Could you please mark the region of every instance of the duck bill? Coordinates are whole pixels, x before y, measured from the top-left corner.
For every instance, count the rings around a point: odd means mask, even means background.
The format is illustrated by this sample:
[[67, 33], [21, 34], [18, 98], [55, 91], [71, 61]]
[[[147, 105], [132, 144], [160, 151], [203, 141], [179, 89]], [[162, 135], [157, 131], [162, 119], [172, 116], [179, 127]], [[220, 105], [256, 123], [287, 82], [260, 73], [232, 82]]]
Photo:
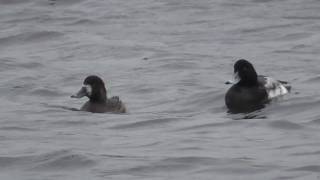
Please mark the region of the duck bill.
[[231, 80], [226, 81], [225, 84], [235, 84], [239, 82], [240, 80], [240, 78], [238, 72], [235, 72], [233, 76], [233, 79]]
[[77, 93], [71, 96], [71, 98], [81, 98], [87, 95], [87, 91], [85, 87], [82, 87]]

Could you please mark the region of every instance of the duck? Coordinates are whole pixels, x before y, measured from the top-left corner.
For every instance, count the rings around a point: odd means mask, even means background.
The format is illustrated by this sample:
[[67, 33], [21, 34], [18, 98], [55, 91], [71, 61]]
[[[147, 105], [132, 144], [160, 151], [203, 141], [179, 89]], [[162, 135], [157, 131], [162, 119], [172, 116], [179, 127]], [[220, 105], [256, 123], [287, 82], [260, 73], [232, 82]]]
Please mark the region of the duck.
[[230, 87], [225, 96], [225, 103], [227, 107], [231, 113], [243, 113], [250, 112], [264, 108], [266, 104], [275, 98], [282, 96], [290, 92], [291, 87], [288, 82], [284, 81], [276, 80], [270, 77], [262, 75], [258, 75], [253, 65], [248, 61], [244, 59], [240, 59], [234, 63], [234, 73], [236, 82]]
[[103, 80], [99, 77], [95, 75], [91, 75], [87, 77], [86, 77], [80, 90], [75, 94], [70, 97], [73, 98], [78, 98], [87, 97], [90, 99], [81, 107], [80, 111], [85, 111], [95, 113], [105, 113], [109, 112], [116, 113], [124, 113], [127, 111], [125, 106], [119, 98], [118, 96], [114, 96], [110, 98], [107, 98], [107, 92]]

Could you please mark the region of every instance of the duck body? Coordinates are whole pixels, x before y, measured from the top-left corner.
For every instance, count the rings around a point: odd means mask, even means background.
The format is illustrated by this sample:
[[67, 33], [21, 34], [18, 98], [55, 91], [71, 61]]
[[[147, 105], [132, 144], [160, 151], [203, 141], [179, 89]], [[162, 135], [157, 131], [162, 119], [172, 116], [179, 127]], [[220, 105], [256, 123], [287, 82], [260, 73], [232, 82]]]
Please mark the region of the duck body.
[[265, 104], [269, 102], [274, 98], [281, 96], [289, 92], [289, 87], [286, 87], [286, 82], [276, 80], [267, 76], [257, 75], [256, 71], [251, 63], [245, 60], [241, 59], [236, 62], [234, 66], [234, 72], [238, 81], [237, 83], [233, 84], [231, 88], [227, 92], [225, 96], [225, 103], [230, 112], [236, 113], [245, 112], [251, 112], [263, 108]]
[[110, 98], [107, 98], [107, 92], [103, 80], [97, 76], [91, 75], [93, 76], [89, 76], [84, 80], [82, 88], [74, 95], [70, 96], [73, 98], [81, 98], [85, 96], [89, 98], [89, 102], [88, 100], [80, 109], [81, 111], [85, 111], [95, 113], [105, 113], [109, 112], [118, 113], [124, 113], [126, 112], [126, 108], [124, 104], [119, 98], [118, 96], [114, 96]]
[[240, 86], [236, 84], [235, 83], [227, 92], [225, 97], [225, 101], [227, 108], [232, 112], [236, 112], [234, 113], [241, 112], [250, 112], [264, 107], [264, 104], [268, 102], [267, 93], [265, 89], [261, 86], [252, 87]]
[[124, 113], [126, 112], [126, 108], [124, 104], [120, 101], [118, 96], [114, 96], [114, 97], [107, 99], [106, 102], [91, 102], [90, 100], [85, 103], [81, 108], [80, 110], [94, 113], [105, 113], [109, 112], [118, 113]]

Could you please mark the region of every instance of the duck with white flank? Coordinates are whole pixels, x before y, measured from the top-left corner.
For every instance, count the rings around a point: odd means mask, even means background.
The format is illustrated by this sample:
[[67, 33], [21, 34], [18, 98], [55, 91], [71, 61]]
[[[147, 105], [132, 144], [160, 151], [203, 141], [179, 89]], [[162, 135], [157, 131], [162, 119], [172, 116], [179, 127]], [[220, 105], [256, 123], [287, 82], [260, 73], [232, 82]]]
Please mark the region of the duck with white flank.
[[263, 108], [265, 104], [275, 97], [281, 96], [288, 93], [290, 89], [287, 82], [281, 81], [276, 80], [266, 76], [258, 75], [257, 74], [252, 64], [246, 60], [242, 59], [237, 61], [234, 65], [234, 71], [236, 83], [228, 90], [225, 96], [225, 103], [230, 112], [236, 113], [245, 112], [249, 112]]

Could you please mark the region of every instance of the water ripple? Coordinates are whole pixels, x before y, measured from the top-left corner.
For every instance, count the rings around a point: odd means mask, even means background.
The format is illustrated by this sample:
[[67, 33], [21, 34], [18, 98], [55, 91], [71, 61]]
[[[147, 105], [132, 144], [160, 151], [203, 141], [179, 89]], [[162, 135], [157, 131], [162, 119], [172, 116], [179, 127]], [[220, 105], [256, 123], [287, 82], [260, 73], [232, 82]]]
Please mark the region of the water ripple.
[[21, 45], [29, 43], [43, 42], [44, 41], [55, 39], [59, 37], [63, 36], [63, 33], [58, 32], [54, 31], [40, 31], [36, 32], [30, 32], [22, 33], [17, 35], [13, 35], [8, 37], [4, 37], [0, 38], [0, 46], [17, 45]]
[[67, 170], [65, 171], [82, 168], [95, 165], [96, 163], [95, 161], [89, 158], [85, 155], [74, 153], [70, 151], [65, 150], [61, 150], [40, 155], [26, 156], [20, 156], [12, 157], [4, 156], [0, 157], [0, 167], [4, 168], [21, 167], [25, 169], [40, 170]]

